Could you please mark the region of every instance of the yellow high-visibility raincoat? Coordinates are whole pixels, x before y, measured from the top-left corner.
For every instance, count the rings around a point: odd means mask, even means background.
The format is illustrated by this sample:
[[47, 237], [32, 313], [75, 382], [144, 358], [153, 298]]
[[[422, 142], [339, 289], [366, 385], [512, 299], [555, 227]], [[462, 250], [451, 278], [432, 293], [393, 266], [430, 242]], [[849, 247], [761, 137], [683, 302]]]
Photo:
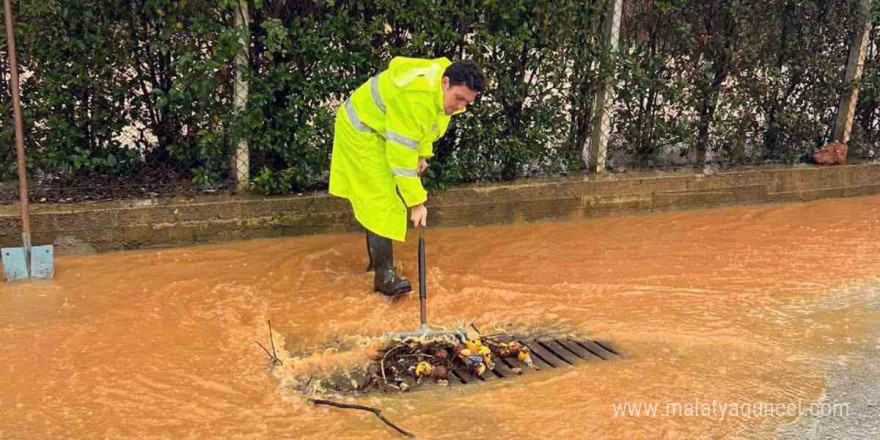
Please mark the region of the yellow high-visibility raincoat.
[[427, 201], [427, 194], [421, 183], [418, 173], [419, 157], [433, 157], [432, 143], [444, 136], [451, 117], [445, 114], [441, 82], [445, 69], [452, 63], [447, 58], [423, 59], [397, 57], [391, 60], [389, 67], [362, 85], [339, 108], [336, 116], [329, 188], [330, 194], [348, 199], [351, 203], [356, 218], [365, 228], [378, 235], [400, 241], [405, 241], [407, 222], [407, 207], [414, 207]]

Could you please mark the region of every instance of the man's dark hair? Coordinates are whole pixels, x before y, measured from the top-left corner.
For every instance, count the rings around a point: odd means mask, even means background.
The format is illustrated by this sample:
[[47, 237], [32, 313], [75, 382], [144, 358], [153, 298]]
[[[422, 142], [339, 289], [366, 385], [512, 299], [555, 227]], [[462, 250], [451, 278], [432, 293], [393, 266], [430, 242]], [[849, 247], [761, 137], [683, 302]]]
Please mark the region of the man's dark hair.
[[480, 67], [473, 60], [463, 60], [455, 62], [446, 68], [444, 75], [450, 79], [450, 86], [457, 85], [464, 85], [474, 91], [479, 92], [483, 91], [485, 83], [485, 76]]

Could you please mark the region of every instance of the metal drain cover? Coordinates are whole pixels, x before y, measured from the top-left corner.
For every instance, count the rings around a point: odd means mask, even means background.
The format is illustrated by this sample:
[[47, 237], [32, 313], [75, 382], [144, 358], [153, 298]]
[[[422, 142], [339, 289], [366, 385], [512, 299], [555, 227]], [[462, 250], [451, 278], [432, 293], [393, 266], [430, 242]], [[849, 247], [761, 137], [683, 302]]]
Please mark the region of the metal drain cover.
[[533, 375], [549, 369], [567, 368], [624, 358], [621, 350], [608, 342], [585, 339], [576, 339], [568, 337], [519, 337], [507, 335], [501, 335], [494, 338], [506, 342], [516, 341], [528, 347], [531, 352], [532, 367], [514, 357], [494, 357], [495, 368], [487, 371], [481, 376], [475, 375], [461, 364], [454, 364], [448, 375], [448, 385], [440, 385], [430, 378], [419, 381], [414, 377], [404, 375], [403, 382], [393, 385], [384, 384], [377, 386], [371, 383], [370, 377], [376, 378], [375, 371], [372, 375], [362, 369], [351, 371], [334, 373], [329, 378], [318, 381], [322, 390], [348, 395], [383, 393], [395, 390], [413, 391], [441, 387], [455, 387], [477, 383], [508, 379], [523, 375]]
[[532, 354], [533, 365], [538, 369], [530, 367], [523, 362], [515, 358], [495, 358], [495, 368], [480, 376], [476, 376], [463, 368], [456, 368], [449, 381], [450, 385], [464, 384], [468, 383], [510, 378], [522, 375], [536, 374], [545, 369], [565, 368], [588, 363], [607, 361], [622, 357], [621, 352], [608, 343], [583, 339], [578, 340], [567, 338], [520, 338], [510, 337], [510, 341], [515, 340], [528, 347]]

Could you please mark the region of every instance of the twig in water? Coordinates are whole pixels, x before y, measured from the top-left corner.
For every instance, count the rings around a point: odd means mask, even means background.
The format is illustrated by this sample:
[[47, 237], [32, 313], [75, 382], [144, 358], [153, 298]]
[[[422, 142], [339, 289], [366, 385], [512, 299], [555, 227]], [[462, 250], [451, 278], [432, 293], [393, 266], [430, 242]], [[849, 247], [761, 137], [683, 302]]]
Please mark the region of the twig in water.
[[506, 334], [503, 332], [488, 334], [484, 334], [478, 329], [474, 323], [471, 323], [470, 326], [480, 335], [481, 339], [495, 339], [495, 337]]
[[399, 356], [402, 357], [410, 357], [423, 358], [436, 359], [436, 357], [434, 356], [422, 353], [414, 353], [410, 354], [406, 354]]
[[480, 335], [482, 335], [482, 332], [478, 329], [474, 323], [470, 323], [470, 326]]
[[361, 405], [341, 403], [323, 399], [310, 399], [308, 400], [317, 405], [324, 405], [347, 409], [357, 409], [371, 412], [386, 424], [407, 437], [414, 438], [415, 435], [401, 428], [390, 421], [382, 415], [379, 409]]
[[384, 384], [388, 384], [386, 375], [385, 373], [384, 362], [387, 357], [390, 353], [398, 348], [402, 347], [400, 346], [395, 346], [384, 353], [383, 357], [380, 362], [380, 367], [382, 374]]
[[273, 362], [273, 367], [276, 363], [283, 366], [283, 362], [278, 358], [274, 343], [273, 330], [272, 332], [271, 321], [266, 321], [268, 322], [270, 337], [270, 341], [272, 349], [271, 354], [268, 349], [259, 342], [253, 341], [262, 348], [270, 358]]
[[270, 358], [274, 359], [274, 357], [260, 342], [256, 341], [253, 341], [264, 350]]
[[267, 320], [268, 325], [270, 334], [270, 340], [272, 348], [273, 355], [275, 360], [277, 360], [283, 367], [283, 362], [281, 362], [280, 358], [278, 358], [274, 343], [273, 330], [272, 332], [271, 321]]
[[505, 335], [505, 333], [501, 332], [503, 333], [495, 333], [487, 335], [483, 335], [482, 334], [481, 339], [498, 342], [498, 338], [496, 337]]
[[253, 341], [264, 350], [273, 362], [273, 367], [275, 362], [279, 363], [283, 365], [282, 361], [269, 352], [267, 348], [263, 346], [260, 342], [256, 341]]

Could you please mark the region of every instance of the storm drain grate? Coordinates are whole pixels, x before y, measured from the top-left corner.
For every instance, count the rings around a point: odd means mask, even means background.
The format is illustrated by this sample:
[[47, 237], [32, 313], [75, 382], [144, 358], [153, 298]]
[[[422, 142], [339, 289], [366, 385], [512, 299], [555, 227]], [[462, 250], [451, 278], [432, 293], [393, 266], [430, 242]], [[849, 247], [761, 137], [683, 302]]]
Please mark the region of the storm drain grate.
[[[494, 368], [487, 371], [480, 377], [461, 365], [457, 365], [449, 371], [447, 384], [442, 386], [456, 387], [471, 384], [509, 379], [520, 376], [536, 374], [546, 370], [571, 368], [623, 358], [622, 352], [609, 342], [565, 337], [517, 337], [503, 334], [499, 339], [506, 343], [516, 341], [529, 348], [531, 353], [532, 367], [515, 357], [494, 358]], [[399, 387], [369, 386], [369, 375], [364, 371], [350, 371], [343, 374], [336, 374], [326, 380], [321, 380], [322, 389], [342, 394], [370, 394], [387, 392], [402, 388], [413, 391], [441, 387], [431, 379], [418, 381], [413, 377], [405, 377], [405, 383], [398, 383]]]
[[472, 382], [489, 381], [539, 373], [541, 370], [565, 368], [606, 361], [622, 358], [621, 352], [610, 343], [583, 339], [559, 338], [551, 338], [510, 338], [510, 342], [515, 340], [528, 347], [532, 354], [532, 361], [535, 368], [530, 367], [524, 362], [512, 357], [495, 359], [495, 368], [481, 376], [477, 376], [462, 368], [455, 370], [456, 375], [450, 375], [450, 386], [466, 384]]

